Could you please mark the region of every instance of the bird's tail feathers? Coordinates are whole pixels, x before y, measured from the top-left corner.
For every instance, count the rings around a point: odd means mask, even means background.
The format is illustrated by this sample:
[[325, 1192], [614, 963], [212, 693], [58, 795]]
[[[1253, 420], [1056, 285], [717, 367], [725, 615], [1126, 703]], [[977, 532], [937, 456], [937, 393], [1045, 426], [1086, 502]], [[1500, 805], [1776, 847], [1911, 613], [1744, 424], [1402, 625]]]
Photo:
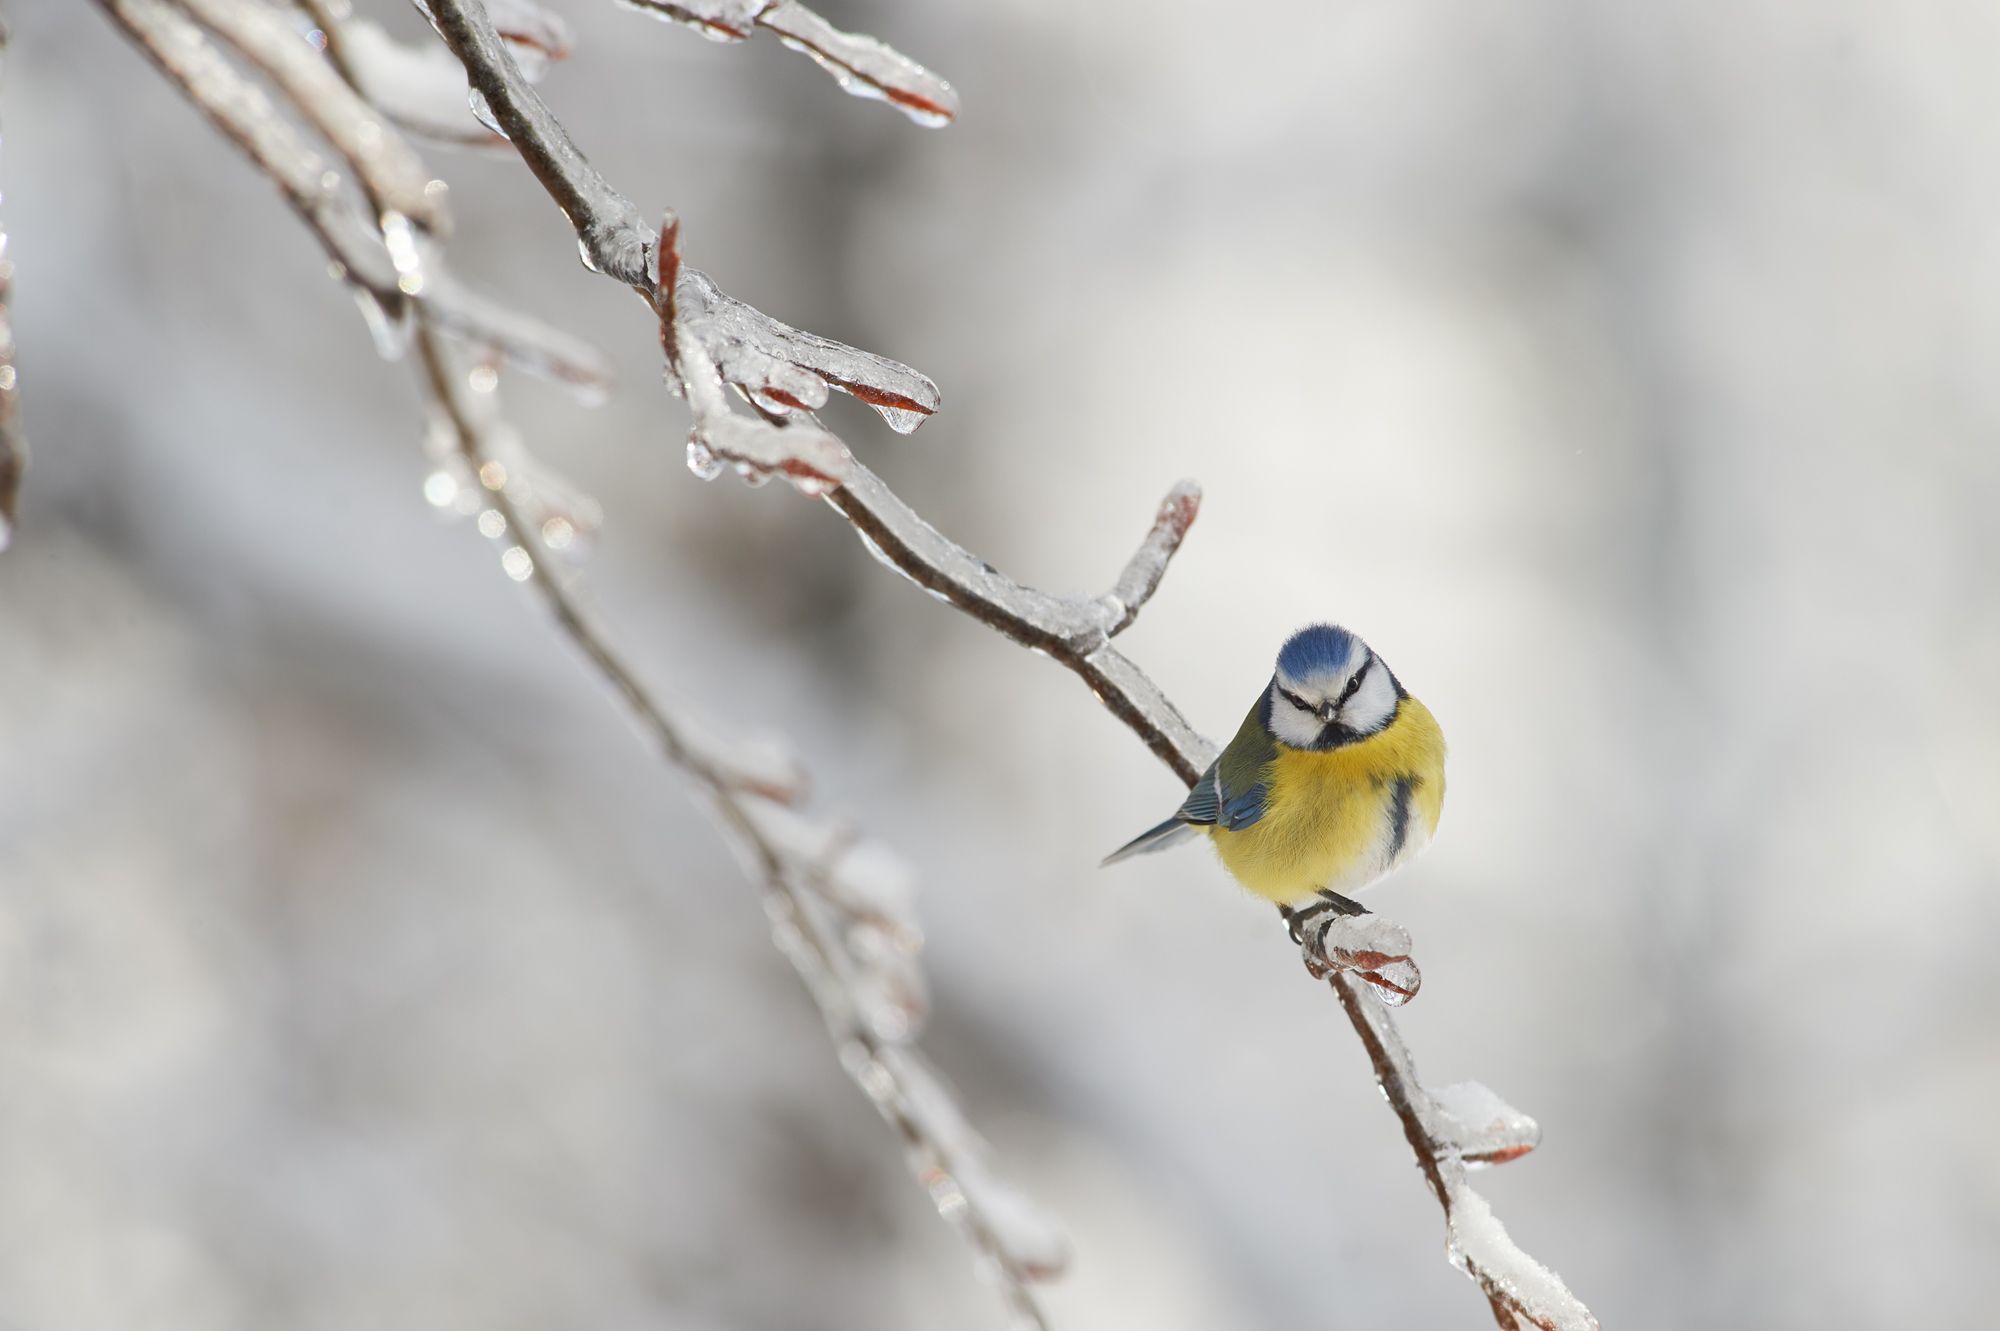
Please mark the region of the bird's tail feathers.
[[1102, 861], [1100, 867], [1112, 865], [1135, 855], [1163, 850], [1197, 835], [1199, 828], [1174, 817], [1150, 829], [1110, 854]]

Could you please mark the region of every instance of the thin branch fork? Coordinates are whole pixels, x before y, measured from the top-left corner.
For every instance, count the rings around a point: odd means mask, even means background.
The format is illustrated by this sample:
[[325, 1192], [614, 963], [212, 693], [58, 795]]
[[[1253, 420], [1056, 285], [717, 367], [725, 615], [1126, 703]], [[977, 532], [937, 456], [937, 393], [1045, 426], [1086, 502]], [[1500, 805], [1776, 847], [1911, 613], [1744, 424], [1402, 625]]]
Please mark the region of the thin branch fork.
[[[1185, 782], [1193, 783], [1215, 752], [1143, 672], [1110, 644], [1154, 590], [1197, 509], [1197, 491], [1185, 484], [1170, 494], [1152, 531], [1112, 591], [1091, 602], [1056, 597], [1012, 581], [935, 530], [815, 422], [774, 424], [768, 403], [757, 402], [766, 419], [726, 429], [718, 425], [719, 392], [725, 377], [677, 312], [681, 273], [677, 227], [668, 225], [664, 243], [582, 155], [546, 105], [513, 67], [477, 0], [432, 0], [440, 31], [502, 123], [524, 160], [572, 222], [590, 266], [635, 288], [660, 315], [670, 370], [696, 417], [689, 452], [747, 441], [739, 466], [807, 478], [806, 492], [820, 494], [851, 523], [872, 552], [904, 576], [1014, 640], [1045, 653], [1081, 676], [1097, 697]], [[1478, 1283], [1503, 1325], [1522, 1322], [1551, 1331], [1595, 1331], [1597, 1321], [1557, 1278], [1514, 1245], [1484, 1202], [1463, 1180], [1466, 1165], [1514, 1158], [1534, 1145], [1533, 1121], [1507, 1110], [1518, 1130], [1489, 1150], [1420, 1083], [1410, 1054], [1388, 1012], [1358, 987], [1368, 980], [1337, 965], [1321, 969], [1325, 954], [1307, 963], [1333, 987], [1446, 1217], [1451, 1259]]]

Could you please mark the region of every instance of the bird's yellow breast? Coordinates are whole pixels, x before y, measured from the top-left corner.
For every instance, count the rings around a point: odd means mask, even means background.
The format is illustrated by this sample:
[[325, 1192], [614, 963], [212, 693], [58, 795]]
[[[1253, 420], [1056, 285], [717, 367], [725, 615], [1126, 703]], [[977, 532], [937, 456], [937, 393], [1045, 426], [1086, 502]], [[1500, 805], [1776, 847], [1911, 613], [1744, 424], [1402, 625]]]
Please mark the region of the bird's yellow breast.
[[[1438, 824], [1444, 792], [1444, 740], [1434, 717], [1419, 700], [1405, 696], [1389, 726], [1364, 740], [1322, 752], [1281, 746], [1262, 774], [1267, 793], [1265, 811], [1258, 821], [1240, 830], [1209, 829], [1225, 866], [1253, 893], [1283, 904], [1299, 903], [1325, 888], [1345, 895], [1378, 879], [1427, 844]], [[1408, 810], [1400, 839], [1395, 833], [1400, 784], [1409, 783]]]

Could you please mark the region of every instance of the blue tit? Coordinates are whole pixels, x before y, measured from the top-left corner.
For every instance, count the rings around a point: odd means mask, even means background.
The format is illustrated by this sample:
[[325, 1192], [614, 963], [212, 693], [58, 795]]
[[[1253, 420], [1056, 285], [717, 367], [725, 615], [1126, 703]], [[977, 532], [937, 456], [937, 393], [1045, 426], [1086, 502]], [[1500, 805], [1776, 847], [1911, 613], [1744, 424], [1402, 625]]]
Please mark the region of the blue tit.
[[1226, 867], [1249, 891], [1278, 904], [1290, 919], [1300, 904], [1346, 914], [1363, 911], [1347, 895], [1383, 877], [1427, 845], [1438, 825], [1445, 788], [1445, 742], [1435, 718], [1360, 638], [1337, 626], [1316, 623], [1290, 636], [1277, 657], [1275, 674], [1227, 747], [1200, 777], [1173, 816], [1105, 858], [1106, 865], [1207, 833]]

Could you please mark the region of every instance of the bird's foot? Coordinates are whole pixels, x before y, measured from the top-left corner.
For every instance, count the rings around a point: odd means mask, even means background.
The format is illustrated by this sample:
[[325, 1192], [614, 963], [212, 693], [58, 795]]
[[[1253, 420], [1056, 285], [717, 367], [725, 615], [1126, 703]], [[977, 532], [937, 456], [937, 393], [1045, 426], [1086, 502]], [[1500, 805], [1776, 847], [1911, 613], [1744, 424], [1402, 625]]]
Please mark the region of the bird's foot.
[[1292, 941], [1304, 951], [1307, 966], [1317, 980], [1337, 967], [1329, 963], [1326, 947], [1327, 934], [1338, 919], [1369, 914], [1367, 908], [1347, 897], [1328, 891], [1320, 891], [1318, 901], [1300, 908], [1280, 905]]
[[1300, 947], [1303, 963], [1316, 981], [1336, 971], [1353, 971], [1370, 984], [1385, 1003], [1397, 1007], [1415, 995], [1422, 979], [1412, 956], [1408, 932], [1392, 921], [1374, 915], [1358, 903], [1336, 893], [1322, 891], [1320, 900], [1302, 908], [1280, 907], [1293, 942]]

